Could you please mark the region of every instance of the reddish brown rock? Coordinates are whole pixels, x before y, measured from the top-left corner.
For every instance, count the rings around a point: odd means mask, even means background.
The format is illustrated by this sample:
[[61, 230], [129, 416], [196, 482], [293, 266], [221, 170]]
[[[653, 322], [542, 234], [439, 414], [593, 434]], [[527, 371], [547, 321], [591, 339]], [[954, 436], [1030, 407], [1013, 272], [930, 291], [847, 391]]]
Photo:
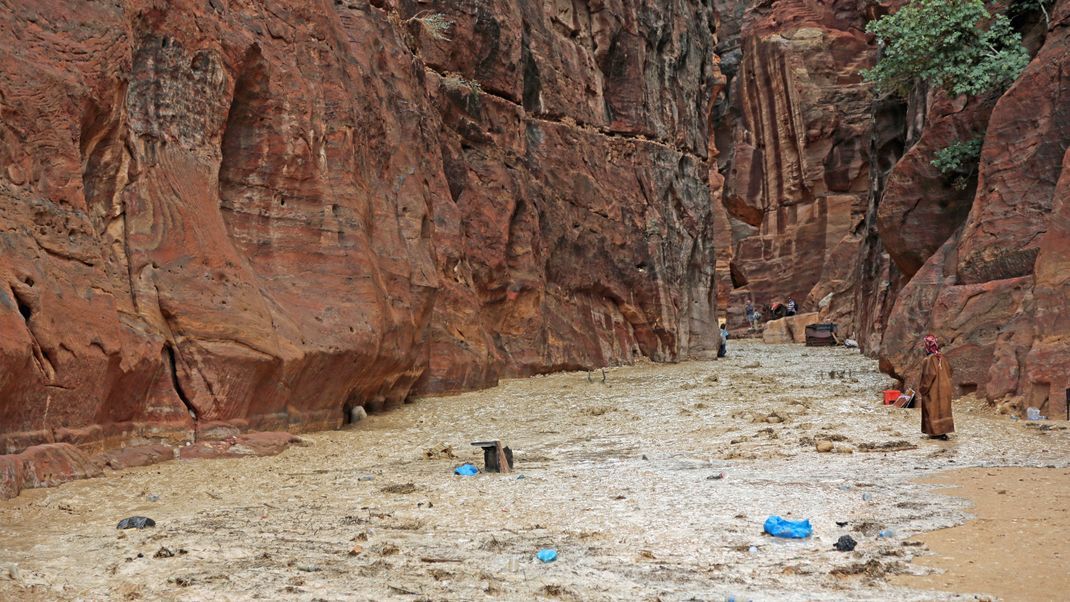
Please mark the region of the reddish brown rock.
[[[720, 302], [727, 304], [731, 327], [744, 327], [744, 307], [750, 298], [759, 306], [793, 297], [807, 310], [817, 310], [819, 302], [831, 295], [827, 312], [834, 321], [850, 315], [861, 238], [858, 234], [869, 199], [870, 86], [862, 83], [859, 70], [871, 65], [875, 50], [861, 30], [864, 23], [860, 12], [839, 11], [830, 6], [791, 0], [781, 0], [752, 8], [740, 33], [742, 59], [730, 86], [724, 114], [729, 126], [718, 130], [718, 145], [726, 178], [722, 201], [731, 222], [732, 252], [729, 271], [720, 270], [721, 281], [730, 280], [734, 291]], [[725, 49], [725, 56], [736, 57], [734, 49]]]
[[919, 138], [898, 162], [886, 182], [879, 205], [876, 225], [883, 246], [906, 279], [912, 277], [932, 254], [963, 224], [970, 209], [976, 188], [973, 176], [964, 176], [960, 184], [954, 175], [943, 175], [932, 163], [939, 151], [951, 145], [979, 138], [983, 134], [994, 100], [968, 98], [964, 96], [952, 99], [941, 93], [925, 94], [924, 126]]
[[910, 382], [916, 378], [921, 355], [917, 345], [923, 335], [932, 332], [945, 342], [945, 351], [955, 368], [954, 381], [960, 394], [976, 390], [990, 399], [1022, 397], [1024, 406], [1037, 407], [1050, 416], [1065, 416], [1066, 367], [1070, 361], [1070, 323], [1066, 323], [1067, 271], [1070, 243], [1066, 229], [1070, 174], [1065, 148], [1070, 142], [1070, 119], [1064, 114], [1070, 106], [1070, 83], [1061, 75], [1070, 63], [1070, 35], [1065, 24], [1070, 17], [1070, 2], [1063, 0], [1055, 5], [1048, 34], [1039, 51], [1017, 82], [997, 101], [989, 120], [981, 160], [979, 181], [971, 212], [959, 235], [953, 236], [932, 256], [903, 289], [890, 318], [882, 350], [882, 368]]
[[103, 456], [104, 463], [110, 468], [116, 470], [132, 467], [145, 466], [170, 460], [176, 458], [176, 451], [173, 447], [162, 444], [148, 444], [120, 448], [106, 452]]
[[[708, 115], [721, 78], [714, 59], [710, 9], [684, 2], [534, 3], [294, 2], [127, 0], [111, 4], [21, 3], [0, 19], [0, 277], [0, 451], [13, 455], [34, 445], [67, 442], [95, 455], [129, 440], [178, 443], [231, 437], [247, 430], [301, 430], [338, 427], [355, 404], [378, 410], [426, 394], [493, 385], [499, 377], [626, 362], [642, 356], [671, 361], [716, 348], [711, 182], [719, 187], [716, 166], [708, 164]], [[448, 42], [434, 39], [414, 16], [440, 10], [452, 21]]]

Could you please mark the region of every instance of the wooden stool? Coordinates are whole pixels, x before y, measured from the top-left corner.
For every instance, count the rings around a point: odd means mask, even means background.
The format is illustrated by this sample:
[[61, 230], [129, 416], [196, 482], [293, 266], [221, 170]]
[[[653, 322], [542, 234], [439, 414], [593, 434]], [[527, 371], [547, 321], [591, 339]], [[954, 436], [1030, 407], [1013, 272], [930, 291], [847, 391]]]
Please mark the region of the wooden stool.
[[472, 442], [471, 445], [483, 448], [484, 455], [485, 471], [489, 472], [510, 473], [513, 466], [513, 460], [511, 448], [503, 447], [499, 440], [493, 440], [489, 441], [482, 441]]

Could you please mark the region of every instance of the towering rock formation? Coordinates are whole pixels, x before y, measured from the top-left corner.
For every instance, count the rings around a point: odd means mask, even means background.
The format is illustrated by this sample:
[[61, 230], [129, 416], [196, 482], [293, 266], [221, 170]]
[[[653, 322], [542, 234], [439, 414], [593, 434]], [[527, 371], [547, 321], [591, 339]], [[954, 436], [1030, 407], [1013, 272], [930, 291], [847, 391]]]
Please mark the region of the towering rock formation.
[[1070, 241], [1067, 237], [1070, 185], [1070, 83], [1064, 75], [1070, 67], [1070, 1], [1060, 0], [1052, 7], [1050, 23], [1042, 23], [1039, 51], [1013, 86], [997, 100], [987, 121], [976, 192], [964, 223], [924, 263], [900, 294], [883, 339], [882, 363], [889, 372], [909, 380], [915, 376], [921, 359], [915, 342], [929, 331], [946, 341], [945, 351], [956, 371], [954, 381], [960, 393], [976, 392], [991, 399], [1019, 397], [1021, 406], [1033, 406], [1050, 415], [1065, 417], [1070, 363], [1070, 270]]
[[860, 69], [871, 66], [875, 53], [863, 31], [865, 15], [859, 10], [846, 10], [834, 4], [794, 0], [754, 3], [742, 11], [743, 3], [728, 3], [721, 13], [739, 15], [741, 22], [738, 38], [722, 37], [719, 49], [731, 78], [727, 96], [719, 106], [716, 136], [721, 171], [726, 175], [722, 204], [729, 218], [731, 245], [722, 245], [729, 256], [720, 262], [721, 300], [735, 326], [743, 324], [743, 308], [750, 298], [760, 305], [793, 297], [809, 309], [822, 305], [830, 319], [843, 319], [851, 314], [870, 183], [871, 86], [861, 81]]
[[[708, 117], [721, 77], [715, 62], [712, 10], [684, 0], [510, 2], [143, 0], [77, 4], [48, 0], [15, 3], [0, 20], [0, 423], [0, 453], [13, 454], [39, 444], [73, 444], [90, 453], [128, 441], [217, 437], [248, 429], [299, 430], [339, 426], [347, 406], [381, 407], [423, 394], [489, 386], [500, 377], [631, 361], [639, 355], [673, 361], [716, 346], [711, 199], [720, 181], [708, 162]], [[14, 484], [24, 463], [10, 455], [0, 470]], [[453, 22], [443, 38], [426, 17], [438, 14]]]

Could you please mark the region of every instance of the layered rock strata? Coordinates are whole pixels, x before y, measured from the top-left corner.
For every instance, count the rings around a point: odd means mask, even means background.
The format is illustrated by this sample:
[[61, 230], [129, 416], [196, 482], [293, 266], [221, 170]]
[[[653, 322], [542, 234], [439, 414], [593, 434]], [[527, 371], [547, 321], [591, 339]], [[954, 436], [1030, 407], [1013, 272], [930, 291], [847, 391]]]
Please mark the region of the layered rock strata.
[[[720, 103], [716, 136], [721, 171], [726, 177], [722, 201], [730, 223], [730, 257], [721, 262], [721, 302], [727, 309], [730, 325], [737, 329], [744, 325], [744, 307], [750, 299], [759, 307], [793, 297], [806, 311], [821, 308], [828, 319], [842, 321], [851, 315], [870, 184], [871, 86], [861, 80], [860, 70], [871, 65], [876, 53], [863, 31], [864, 13], [821, 3], [783, 0], [750, 5], [744, 14], [737, 43], [721, 39], [721, 57], [733, 67], [727, 97]], [[738, 4], [728, 4], [722, 12], [738, 13]]]

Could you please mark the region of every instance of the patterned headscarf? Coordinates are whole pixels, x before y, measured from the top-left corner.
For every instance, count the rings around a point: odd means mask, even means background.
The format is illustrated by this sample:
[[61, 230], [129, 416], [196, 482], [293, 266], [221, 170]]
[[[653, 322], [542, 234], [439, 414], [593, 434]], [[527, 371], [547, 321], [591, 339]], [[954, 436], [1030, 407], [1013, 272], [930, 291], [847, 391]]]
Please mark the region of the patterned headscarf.
[[925, 351], [929, 354], [940, 354], [940, 345], [936, 337], [932, 335], [929, 335], [924, 338], [924, 345]]

